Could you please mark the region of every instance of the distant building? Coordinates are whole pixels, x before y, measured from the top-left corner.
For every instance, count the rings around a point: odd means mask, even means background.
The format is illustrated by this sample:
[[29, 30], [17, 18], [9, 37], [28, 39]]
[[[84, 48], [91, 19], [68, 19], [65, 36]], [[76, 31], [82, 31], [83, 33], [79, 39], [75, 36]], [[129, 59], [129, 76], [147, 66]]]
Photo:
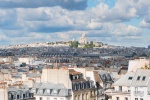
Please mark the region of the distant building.
[[149, 44], [148, 49], [150, 49], [150, 45]]
[[19, 59], [18, 57], [18, 62], [29, 64], [32, 64], [35, 60], [35, 58], [31, 57], [20, 57]]
[[79, 43], [82, 44], [86, 44], [87, 43], [87, 39], [85, 35], [85, 33], [83, 33], [81, 38], [79, 39]]

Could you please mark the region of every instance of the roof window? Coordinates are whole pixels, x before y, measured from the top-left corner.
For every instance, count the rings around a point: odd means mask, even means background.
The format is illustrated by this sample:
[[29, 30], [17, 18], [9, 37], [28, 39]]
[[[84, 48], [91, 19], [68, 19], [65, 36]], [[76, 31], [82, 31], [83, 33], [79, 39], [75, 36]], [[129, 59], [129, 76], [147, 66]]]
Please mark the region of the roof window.
[[133, 77], [129, 77], [128, 80], [132, 80]]
[[139, 77], [138, 75], [137, 80], [140, 80], [140, 76]]
[[147, 77], [143, 76], [142, 80], [145, 81], [145, 78]]

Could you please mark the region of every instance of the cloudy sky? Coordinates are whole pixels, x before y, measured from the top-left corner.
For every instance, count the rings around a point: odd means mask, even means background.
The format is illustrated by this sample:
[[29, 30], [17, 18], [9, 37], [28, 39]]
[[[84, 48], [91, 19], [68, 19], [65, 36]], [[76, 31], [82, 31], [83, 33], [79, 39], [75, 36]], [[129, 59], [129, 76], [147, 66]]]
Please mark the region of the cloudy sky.
[[86, 33], [86, 35], [89, 41], [100, 41], [104, 43], [115, 45], [132, 46], [142, 46], [147, 47], [150, 43], [150, 4], [149, 0], [0, 0], [0, 45], [10, 45], [24, 43], [42, 42], [63, 41], [71, 40], [73, 39], [78, 40], [82, 33]]

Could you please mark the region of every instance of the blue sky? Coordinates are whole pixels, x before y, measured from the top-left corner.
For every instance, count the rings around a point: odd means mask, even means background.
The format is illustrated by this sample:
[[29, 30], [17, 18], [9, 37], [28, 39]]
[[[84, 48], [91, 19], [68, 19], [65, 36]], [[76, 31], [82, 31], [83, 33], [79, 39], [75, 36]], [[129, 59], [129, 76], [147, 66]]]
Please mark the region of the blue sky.
[[0, 45], [13, 45], [22, 43], [23, 44], [31, 43], [36, 42], [44, 42], [61, 41], [65, 41], [74, 39], [78, 40], [82, 33], [86, 33], [86, 35], [89, 41], [100, 41], [104, 43], [113, 44], [111, 45], [130, 46], [147, 47], [150, 43], [150, 16], [149, 18], [150, 12], [150, 2], [147, 0], [37, 0], [22, 0], [1, 0], [0, 3]]

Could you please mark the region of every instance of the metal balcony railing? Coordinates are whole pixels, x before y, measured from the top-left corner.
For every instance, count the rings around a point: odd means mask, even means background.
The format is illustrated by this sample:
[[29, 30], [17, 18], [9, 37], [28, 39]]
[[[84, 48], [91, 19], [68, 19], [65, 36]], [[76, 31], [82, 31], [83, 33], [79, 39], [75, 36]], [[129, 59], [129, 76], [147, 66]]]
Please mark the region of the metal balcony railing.
[[144, 91], [134, 91], [133, 94], [134, 92], [134, 96], [140, 96], [140, 97], [144, 96]]

